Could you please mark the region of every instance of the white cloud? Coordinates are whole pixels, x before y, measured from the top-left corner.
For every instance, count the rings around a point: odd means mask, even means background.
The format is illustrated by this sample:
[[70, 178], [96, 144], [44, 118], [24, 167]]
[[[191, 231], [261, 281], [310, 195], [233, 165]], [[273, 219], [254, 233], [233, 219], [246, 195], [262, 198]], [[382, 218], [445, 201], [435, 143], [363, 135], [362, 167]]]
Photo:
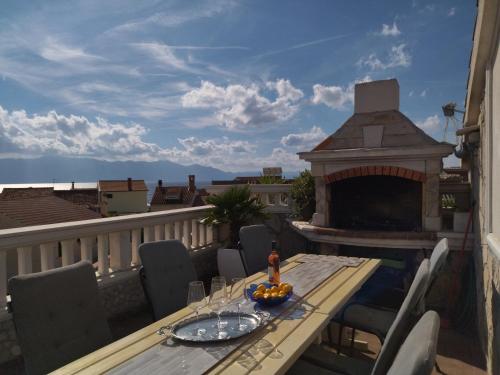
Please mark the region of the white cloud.
[[48, 37], [45, 41], [41, 46], [39, 51], [39, 55], [45, 59], [50, 61], [57, 62], [86, 62], [90, 63], [95, 61], [104, 60], [102, 57], [90, 54], [86, 52], [81, 48], [70, 46], [64, 44], [58, 40], [52, 37]]
[[435, 115], [427, 117], [425, 120], [421, 121], [416, 121], [416, 125], [426, 132], [432, 132], [440, 129], [441, 125], [441, 123], [438, 115], [436, 113]]
[[398, 27], [395, 21], [394, 21], [392, 25], [392, 26], [385, 24], [382, 25], [382, 29], [378, 34], [378, 35], [385, 36], [397, 36], [401, 34], [401, 32]]
[[305, 148], [309, 149], [315, 146], [326, 138], [326, 134], [321, 128], [317, 126], [313, 126], [308, 132], [300, 133], [292, 133], [285, 136], [281, 138], [281, 144], [284, 146], [301, 148]]
[[406, 45], [404, 43], [397, 46], [392, 46], [387, 58], [385, 62], [379, 59], [375, 53], [371, 54], [367, 57], [361, 58], [357, 63], [358, 66], [367, 66], [373, 70], [384, 70], [389, 68], [400, 67], [409, 67], [411, 64], [411, 55], [405, 49]]
[[426, 97], [427, 93], [427, 89], [425, 89], [420, 93], [420, 97]]
[[449, 17], [453, 17], [456, 13], [456, 8], [454, 7], [452, 7], [448, 10], [447, 15]]
[[414, 91], [412, 90], [411, 90], [408, 95], [410, 97], [412, 97], [414, 95]]
[[254, 84], [247, 86], [236, 84], [225, 87], [219, 86], [207, 81], [203, 81], [200, 87], [192, 90], [182, 96], [181, 103], [186, 108], [201, 108], [213, 110], [219, 124], [231, 130], [244, 129], [251, 127], [258, 127], [264, 124], [283, 121], [289, 119], [297, 112], [300, 100], [304, 95], [302, 91], [296, 88], [288, 80], [280, 79], [273, 82], [266, 82], [266, 88], [276, 91], [277, 97], [273, 101], [262, 95], [258, 86]]
[[168, 45], [160, 43], [152, 42], [148, 43], [144, 42], [142, 43], [133, 43], [132, 46], [147, 53], [162, 64], [163, 66], [168, 67], [179, 70], [194, 73], [198, 71], [189, 66], [188, 62], [178, 57]]
[[349, 105], [351, 105], [354, 101], [354, 87], [355, 83], [369, 82], [372, 80], [370, 76], [366, 76], [362, 78], [351, 83], [347, 87], [335, 86], [326, 86], [319, 84], [315, 84], [313, 87], [313, 96], [311, 100], [312, 104], [324, 104], [332, 108], [337, 109], [345, 109]]

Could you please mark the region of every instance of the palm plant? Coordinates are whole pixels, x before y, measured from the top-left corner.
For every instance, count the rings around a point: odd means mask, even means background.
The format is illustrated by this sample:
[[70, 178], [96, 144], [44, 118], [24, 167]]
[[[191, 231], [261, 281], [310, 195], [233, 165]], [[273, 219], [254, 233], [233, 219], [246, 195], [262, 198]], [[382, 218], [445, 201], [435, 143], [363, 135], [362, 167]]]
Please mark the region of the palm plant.
[[264, 212], [265, 206], [258, 198], [252, 196], [251, 192], [248, 186], [233, 186], [221, 194], [210, 196], [207, 199], [207, 203], [214, 205], [208, 212], [208, 216], [201, 221], [207, 224], [229, 224], [230, 230], [230, 238], [231, 246], [236, 247], [239, 240], [239, 231], [242, 226], [250, 224], [256, 219], [263, 219], [269, 216]]

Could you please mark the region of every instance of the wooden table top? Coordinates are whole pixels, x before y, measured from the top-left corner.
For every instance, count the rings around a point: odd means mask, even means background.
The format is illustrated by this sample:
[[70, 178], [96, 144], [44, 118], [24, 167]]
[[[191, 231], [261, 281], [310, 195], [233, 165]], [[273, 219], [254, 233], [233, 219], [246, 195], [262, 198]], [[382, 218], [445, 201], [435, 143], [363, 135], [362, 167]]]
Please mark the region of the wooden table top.
[[[303, 309], [301, 319], [288, 319], [284, 316], [279, 316], [238, 348], [209, 371], [210, 374], [246, 374], [250, 372], [258, 374], [284, 374], [307, 348], [321, 333], [335, 314], [375, 271], [380, 265], [380, 260], [368, 259], [357, 267], [344, 267], [335, 273], [307, 295], [299, 302]], [[164, 337], [155, 334], [160, 327], [177, 322], [192, 314], [192, 309], [184, 308], [148, 326], [73, 362], [53, 372], [53, 374], [100, 374], [108, 371], [163, 341]], [[285, 272], [299, 265], [303, 254], [299, 254], [285, 261], [280, 271]], [[267, 274], [260, 272], [247, 278], [247, 283], [257, 283], [267, 280]]]

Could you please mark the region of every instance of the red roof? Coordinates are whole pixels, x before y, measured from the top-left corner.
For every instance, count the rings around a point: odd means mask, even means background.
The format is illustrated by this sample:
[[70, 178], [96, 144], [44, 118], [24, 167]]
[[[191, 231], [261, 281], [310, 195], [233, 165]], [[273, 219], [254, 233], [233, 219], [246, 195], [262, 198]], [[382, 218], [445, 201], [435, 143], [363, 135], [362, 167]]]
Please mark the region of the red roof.
[[192, 206], [194, 200], [193, 199], [195, 196], [195, 192], [189, 190], [188, 186], [161, 186], [163, 187], [156, 186], [155, 191], [151, 200], [151, 205], [184, 204], [190, 206]]
[[0, 199], [17, 199], [30, 198], [53, 195], [54, 191], [52, 187], [47, 187], [41, 188], [37, 187], [15, 188], [11, 188], [5, 187], [0, 195]]
[[[112, 192], [124, 192], [129, 191], [128, 184], [128, 180], [98, 180], [98, 187], [99, 191]], [[148, 191], [147, 187], [144, 180], [132, 180], [132, 187], [131, 191]]]
[[102, 216], [91, 210], [51, 195], [47, 196], [35, 197], [19, 199], [0, 199], [0, 229], [49, 224], [100, 218]]

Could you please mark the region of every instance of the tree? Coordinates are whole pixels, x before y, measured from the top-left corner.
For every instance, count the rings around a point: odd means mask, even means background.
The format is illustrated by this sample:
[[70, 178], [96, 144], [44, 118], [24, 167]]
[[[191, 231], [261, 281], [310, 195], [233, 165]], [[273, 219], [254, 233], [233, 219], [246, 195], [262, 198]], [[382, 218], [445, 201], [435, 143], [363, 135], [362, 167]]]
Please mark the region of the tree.
[[262, 218], [263, 219], [269, 216], [264, 212], [265, 206], [258, 198], [252, 196], [249, 186], [232, 186], [226, 191], [220, 194], [207, 197], [207, 203], [211, 204], [215, 207], [210, 208], [207, 217], [203, 219], [203, 223], [210, 224], [229, 224], [230, 228], [230, 241], [232, 247], [236, 247], [239, 240], [239, 231], [242, 226], [250, 224], [256, 219]]
[[294, 202], [295, 206], [295, 213], [304, 219], [310, 219], [315, 210], [315, 185], [314, 178], [309, 170], [305, 170], [293, 181], [291, 189], [291, 196]]

